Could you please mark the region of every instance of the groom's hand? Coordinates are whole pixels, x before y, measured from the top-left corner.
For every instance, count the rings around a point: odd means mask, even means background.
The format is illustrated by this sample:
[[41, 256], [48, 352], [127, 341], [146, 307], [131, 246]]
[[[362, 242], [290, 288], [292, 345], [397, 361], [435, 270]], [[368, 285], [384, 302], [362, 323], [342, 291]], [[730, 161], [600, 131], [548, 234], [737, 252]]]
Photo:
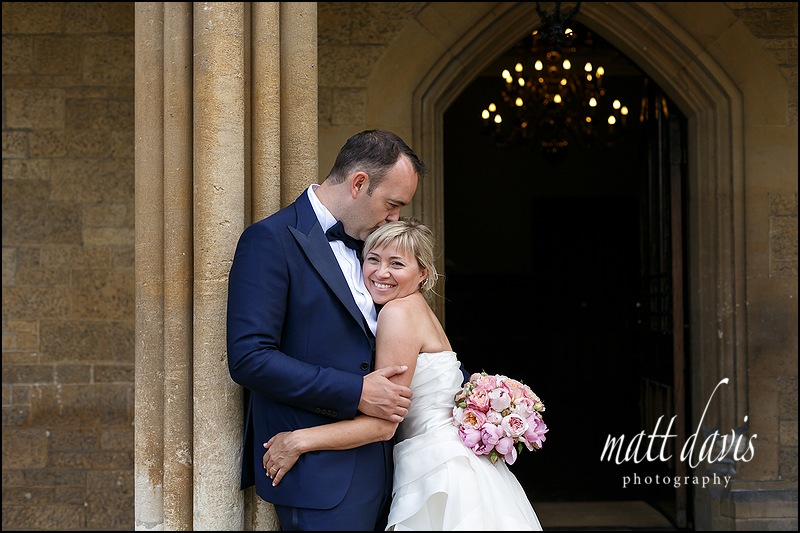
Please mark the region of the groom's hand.
[[405, 417], [411, 404], [412, 392], [410, 388], [393, 382], [389, 378], [395, 375], [404, 373], [408, 367], [404, 365], [395, 365], [376, 370], [364, 377], [361, 398], [357, 409], [364, 414], [399, 424]]

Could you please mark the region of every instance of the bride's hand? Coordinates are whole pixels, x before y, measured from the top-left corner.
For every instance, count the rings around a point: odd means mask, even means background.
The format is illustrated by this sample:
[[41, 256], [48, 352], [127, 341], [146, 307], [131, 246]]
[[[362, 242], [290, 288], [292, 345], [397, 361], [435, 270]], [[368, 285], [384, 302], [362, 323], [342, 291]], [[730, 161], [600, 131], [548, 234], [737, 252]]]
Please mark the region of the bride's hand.
[[277, 486], [298, 460], [300, 455], [297, 444], [293, 444], [293, 436], [292, 432], [283, 432], [275, 435], [267, 442], [263, 444], [265, 451], [262, 462], [267, 476], [271, 478], [273, 486]]

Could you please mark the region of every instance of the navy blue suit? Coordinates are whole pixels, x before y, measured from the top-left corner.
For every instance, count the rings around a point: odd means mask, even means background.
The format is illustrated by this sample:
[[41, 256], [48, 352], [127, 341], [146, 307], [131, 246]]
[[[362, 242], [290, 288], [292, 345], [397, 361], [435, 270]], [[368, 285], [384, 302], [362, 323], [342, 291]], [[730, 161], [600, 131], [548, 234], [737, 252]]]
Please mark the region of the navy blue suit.
[[[362, 389], [363, 377], [373, 370], [375, 340], [354, 300], [343, 274], [313, 210], [305, 190], [294, 203], [245, 229], [239, 240], [229, 277], [227, 327], [228, 366], [232, 380], [246, 388], [245, 427], [242, 478], [242, 489], [255, 484], [258, 496], [276, 505], [312, 509], [331, 509], [353, 494], [380, 494], [380, 501], [387, 501], [391, 490], [392, 448], [391, 442], [379, 442], [351, 450], [311, 452], [303, 455], [278, 486], [274, 488], [262, 465], [263, 443], [279, 432], [329, 423], [355, 417]], [[328, 523], [327, 529], [349, 529], [350, 521]], [[377, 504], [375, 509], [363, 509], [363, 513], [380, 513]]]

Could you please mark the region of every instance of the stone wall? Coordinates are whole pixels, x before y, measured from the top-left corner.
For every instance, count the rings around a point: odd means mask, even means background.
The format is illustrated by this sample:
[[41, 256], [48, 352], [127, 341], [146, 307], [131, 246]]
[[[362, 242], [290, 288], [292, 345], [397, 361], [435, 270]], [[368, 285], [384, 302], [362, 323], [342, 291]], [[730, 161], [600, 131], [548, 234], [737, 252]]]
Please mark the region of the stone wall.
[[[134, 341], [134, 36], [133, 3], [53, 3], [3, 2], [3, 464], [2, 469], [3, 529], [76, 530], [131, 530], [134, 523], [133, 469]], [[344, 139], [341, 132], [366, 128], [370, 71], [410, 18], [418, 16], [427, 3], [393, 2], [320, 2], [319, 7], [319, 89], [321, 174]], [[788, 81], [787, 123], [797, 126], [797, 6], [792, 2], [726, 4], [771, 54]], [[783, 360], [767, 368], [776, 398], [768, 414], [779, 430], [769, 438], [778, 439], [777, 478], [797, 480], [797, 369]], [[780, 193], [769, 198], [769, 276], [797, 279], [797, 197]], [[742, 507], [723, 512], [741, 520]], [[752, 320], [749, 328], [760, 328], [759, 320]]]
[[3, 529], [81, 530], [133, 528], [134, 244], [133, 99], [134, 76], [133, 3], [21, 3], [3, 2], [3, 249], [2, 290], [3, 356], [3, 450], [2, 455]]

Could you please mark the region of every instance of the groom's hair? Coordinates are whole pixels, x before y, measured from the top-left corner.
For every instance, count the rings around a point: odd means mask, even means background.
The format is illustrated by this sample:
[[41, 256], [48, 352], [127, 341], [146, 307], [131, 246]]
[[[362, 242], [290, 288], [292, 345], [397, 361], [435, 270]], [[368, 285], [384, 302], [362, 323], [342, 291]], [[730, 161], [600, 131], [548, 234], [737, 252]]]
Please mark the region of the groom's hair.
[[375, 188], [385, 179], [388, 172], [397, 162], [400, 157], [404, 156], [408, 159], [417, 175], [418, 180], [422, 180], [426, 172], [426, 166], [409, 146], [395, 133], [383, 130], [374, 129], [360, 132], [349, 138], [339, 152], [333, 166], [326, 179], [332, 184], [336, 184], [344, 182], [348, 176], [357, 171], [363, 171], [369, 175], [369, 184], [367, 192], [371, 195]]

